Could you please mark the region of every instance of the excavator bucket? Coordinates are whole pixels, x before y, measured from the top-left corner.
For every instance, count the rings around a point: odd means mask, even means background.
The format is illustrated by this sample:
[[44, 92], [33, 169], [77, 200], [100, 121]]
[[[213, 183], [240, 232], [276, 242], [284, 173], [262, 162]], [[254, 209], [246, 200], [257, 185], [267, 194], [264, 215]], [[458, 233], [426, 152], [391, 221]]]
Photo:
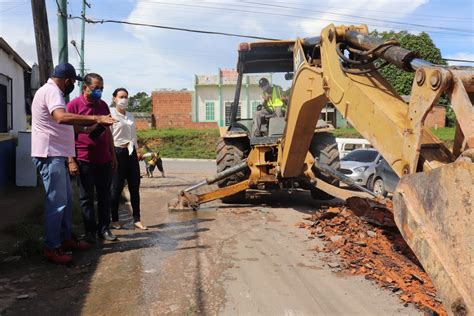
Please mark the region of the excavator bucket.
[[474, 219], [474, 163], [466, 162], [456, 162], [427, 172], [404, 176], [401, 180], [394, 195], [394, 215], [396, 223], [401, 233], [438, 289], [438, 294], [450, 315], [474, 315], [474, 231], [473, 227]]

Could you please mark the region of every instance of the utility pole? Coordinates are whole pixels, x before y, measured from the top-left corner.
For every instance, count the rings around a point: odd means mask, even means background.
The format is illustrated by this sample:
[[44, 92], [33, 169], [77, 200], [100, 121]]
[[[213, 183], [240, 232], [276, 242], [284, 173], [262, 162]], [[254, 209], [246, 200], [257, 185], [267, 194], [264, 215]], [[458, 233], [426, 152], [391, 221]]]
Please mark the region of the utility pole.
[[45, 0], [32, 0], [31, 2], [34, 26], [36, 44], [38, 61], [40, 80], [40, 85], [43, 85], [48, 79], [52, 73], [53, 69], [53, 60], [52, 56], [48, 22], [46, 9]]
[[[81, 14], [82, 18], [81, 27], [81, 43], [80, 64], [80, 71], [81, 77], [84, 77], [85, 73], [85, 59], [84, 61], [85, 55], [85, 27], [86, 21], [85, 23], [86, 11], [86, 6], [90, 8], [91, 8], [91, 5], [85, 0], [83, 0], [82, 6], [82, 10]], [[80, 91], [82, 91], [83, 82], [80, 82], [79, 87], [80, 85]]]
[[68, 62], [68, 47], [67, 24], [67, 0], [58, 0], [58, 40], [59, 58], [58, 63], [64, 63]]

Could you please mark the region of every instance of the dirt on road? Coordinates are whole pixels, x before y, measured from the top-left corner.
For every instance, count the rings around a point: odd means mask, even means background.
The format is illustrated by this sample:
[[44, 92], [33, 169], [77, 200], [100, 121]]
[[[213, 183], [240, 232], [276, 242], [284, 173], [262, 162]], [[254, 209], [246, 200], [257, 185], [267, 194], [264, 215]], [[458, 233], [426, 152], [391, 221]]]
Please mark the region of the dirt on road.
[[[264, 194], [257, 195], [248, 204], [230, 205], [213, 202], [196, 212], [180, 213], [168, 213], [167, 205], [181, 189], [212, 173], [215, 168], [213, 162], [165, 162], [168, 178], [142, 179], [142, 221], [151, 228], [146, 232], [131, 229], [127, 203], [119, 214], [126, 229], [116, 230], [119, 242], [98, 244], [94, 249], [74, 254], [74, 264], [68, 267], [51, 265], [40, 258], [26, 259], [21, 258], [14, 262], [0, 262], [0, 315], [58, 314], [77, 315], [217, 315], [416, 315], [423, 314], [412, 304], [405, 304], [391, 287], [380, 289], [375, 282], [359, 275], [332, 272], [345, 248], [338, 253], [313, 250], [328, 247], [328, 242], [294, 225], [306, 218], [314, 218], [325, 205], [311, 199], [307, 192]], [[417, 274], [423, 281], [428, 281], [423, 274]], [[374, 229], [378, 237], [383, 232]], [[396, 276], [388, 275], [391, 279], [396, 280]], [[356, 266], [357, 271], [364, 266]]]
[[310, 229], [310, 238], [318, 238], [327, 242], [323, 247], [315, 247], [315, 251], [338, 255], [341, 260], [332, 271], [338, 272], [343, 271], [356, 275], [363, 275], [366, 279], [375, 281], [378, 285], [395, 293], [405, 304], [413, 303], [422, 310], [430, 314], [448, 315], [436, 294], [436, 289], [411, 250], [402, 237], [395, 224], [390, 210], [384, 207], [378, 208], [373, 208], [362, 199], [354, 198], [349, 200], [347, 206], [321, 208], [313, 215], [305, 218], [306, 222], [299, 223], [298, 227]]

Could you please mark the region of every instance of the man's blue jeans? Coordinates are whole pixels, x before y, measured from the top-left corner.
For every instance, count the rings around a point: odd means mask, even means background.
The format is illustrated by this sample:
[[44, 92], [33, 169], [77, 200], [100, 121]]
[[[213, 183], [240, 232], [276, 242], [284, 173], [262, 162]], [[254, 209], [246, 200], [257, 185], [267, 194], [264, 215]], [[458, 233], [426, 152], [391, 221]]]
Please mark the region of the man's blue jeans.
[[44, 244], [47, 249], [54, 249], [60, 247], [62, 242], [71, 238], [72, 222], [72, 191], [69, 173], [67, 166], [67, 157], [49, 157], [45, 158], [33, 157], [33, 161], [41, 175], [45, 191], [44, 210], [44, 219], [45, 237]]

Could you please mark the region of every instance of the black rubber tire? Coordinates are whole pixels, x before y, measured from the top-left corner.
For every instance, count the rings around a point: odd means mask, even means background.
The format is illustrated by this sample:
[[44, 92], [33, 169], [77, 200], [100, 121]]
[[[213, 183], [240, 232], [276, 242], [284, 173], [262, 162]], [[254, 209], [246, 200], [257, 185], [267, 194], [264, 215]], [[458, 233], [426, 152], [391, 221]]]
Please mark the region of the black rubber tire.
[[[339, 153], [335, 137], [331, 133], [323, 132], [314, 134], [310, 147], [310, 152], [313, 156], [316, 159], [320, 162], [326, 164], [334, 169], [339, 170], [340, 166], [340, 162]], [[334, 186], [339, 186], [339, 180], [327, 174], [323, 173], [313, 166], [312, 170], [316, 177]], [[310, 188], [312, 199], [323, 200], [332, 199], [334, 197], [312, 186]]]
[[[217, 142], [216, 151], [217, 172], [221, 172], [239, 164], [246, 158], [250, 150], [249, 138], [241, 138], [229, 139], [219, 138]], [[248, 178], [250, 174], [250, 170], [246, 169], [218, 182], [218, 187], [222, 188], [230, 185], [238, 183]], [[245, 190], [234, 195], [223, 198], [221, 202], [231, 204], [240, 203], [245, 200]]]
[[370, 175], [367, 181], [366, 186], [367, 189], [373, 191], [373, 190], [374, 174]]

